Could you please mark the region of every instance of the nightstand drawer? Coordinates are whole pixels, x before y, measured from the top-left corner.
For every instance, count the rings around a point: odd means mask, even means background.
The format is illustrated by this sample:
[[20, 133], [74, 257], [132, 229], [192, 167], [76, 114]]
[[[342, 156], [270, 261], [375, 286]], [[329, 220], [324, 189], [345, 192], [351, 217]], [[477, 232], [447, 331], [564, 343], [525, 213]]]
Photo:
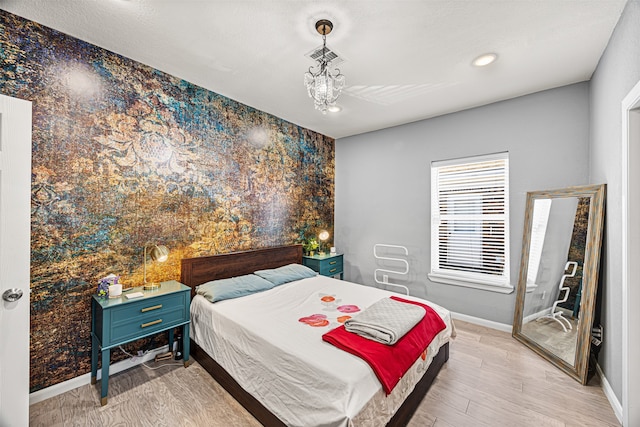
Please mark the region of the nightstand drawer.
[[111, 327], [109, 344], [126, 341], [158, 331], [165, 330], [173, 324], [179, 324], [188, 321], [189, 314], [187, 310], [188, 304], [185, 304], [184, 299], [189, 297], [188, 293], [183, 292], [154, 298], [149, 300], [145, 299], [111, 309]]
[[326, 260], [320, 263], [320, 268], [319, 273], [322, 275], [329, 276], [338, 274], [343, 271], [343, 256], [337, 256]]

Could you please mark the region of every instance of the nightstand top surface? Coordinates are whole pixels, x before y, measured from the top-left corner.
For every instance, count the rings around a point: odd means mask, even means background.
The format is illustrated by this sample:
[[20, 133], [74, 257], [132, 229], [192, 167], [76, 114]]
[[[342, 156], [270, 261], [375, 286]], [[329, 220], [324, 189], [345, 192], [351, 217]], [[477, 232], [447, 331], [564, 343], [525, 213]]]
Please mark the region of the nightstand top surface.
[[303, 255], [303, 258], [314, 259], [318, 260], [327, 259], [343, 255], [344, 254], [338, 253], [333, 254], [327, 253], [326, 253], [322, 255], [318, 254], [314, 254], [313, 256], [307, 255]]
[[[112, 307], [117, 305], [136, 302], [145, 299], [168, 294], [180, 291], [186, 291], [190, 292], [190, 288], [187, 286], [174, 280], [170, 281], [162, 282], [160, 288], [156, 290], [144, 290], [142, 286], [132, 288], [132, 290], [127, 292], [123, 292], [122, 296], [112, 298], [99, 296], [93, 293], [93, 298], [104, 308]], [[132, 292], [142, 292], [145, 296], [131, 299], [127, 299], [125, 295]]]

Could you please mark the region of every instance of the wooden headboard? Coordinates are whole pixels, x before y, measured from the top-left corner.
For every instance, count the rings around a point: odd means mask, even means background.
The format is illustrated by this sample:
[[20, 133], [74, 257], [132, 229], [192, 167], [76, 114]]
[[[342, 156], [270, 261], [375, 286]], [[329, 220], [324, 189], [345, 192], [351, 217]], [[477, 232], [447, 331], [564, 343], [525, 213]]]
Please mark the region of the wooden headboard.
[[192, 258], [181, 259], [181, 283], [191, 287], [191, 296], [195, 296], [195, 287], [208, 281], [233, 277], [250, 274], [258, 270], [275, 268], [294, 263], [302, 264], [302, 245], [292, 245], [267, 248]]

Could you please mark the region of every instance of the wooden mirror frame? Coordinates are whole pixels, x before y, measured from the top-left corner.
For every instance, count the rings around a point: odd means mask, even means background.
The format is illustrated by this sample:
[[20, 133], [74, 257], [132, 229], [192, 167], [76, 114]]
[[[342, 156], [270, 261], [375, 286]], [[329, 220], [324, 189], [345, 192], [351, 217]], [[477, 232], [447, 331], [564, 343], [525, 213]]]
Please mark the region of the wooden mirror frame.
[[[516, 339], [556, 366], [583, 385], [587, 383], [587, 379], [590, 351], [591, 335], [598, 281], [599, 264], [602, 240], [606, 184], [581, 186], [548, 191], [527, 192], [525, 216], [525, 225], [522, 243], [522, 252], [512, 335]], [[580, 314], [577, 333], [576, 354], [573, 366], [526, 336], [522, 334], [523, 316], [526, 290], [534, 203], [539, 199], [569, 198], [567, 197], [590, 198], [589, 213], [584, 262], [583, 266], [582, 297], [580, 304]]]

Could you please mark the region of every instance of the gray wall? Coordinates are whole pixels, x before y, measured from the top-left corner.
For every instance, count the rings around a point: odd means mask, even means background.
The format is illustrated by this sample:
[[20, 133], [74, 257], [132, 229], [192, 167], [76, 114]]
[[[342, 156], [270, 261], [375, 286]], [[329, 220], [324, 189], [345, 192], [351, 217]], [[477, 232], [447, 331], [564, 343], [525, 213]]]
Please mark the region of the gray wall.
[[510, 157], [510, 229], [511, 283], [515, 287], [518, 278], [526, 191], [551, 189], [588, 183], [589, 85], [585, 82], [529, 95], [461, 112], [370, 133], [336, 140], [335, 199], [335, 245], [345, 256], [345, 279], [372, 286], [375, 266], [372, 250], [374, 243], [400, 244], [409, 247], [411, 275], [406, 282], [413, 295], [429, 299], [455, 312], [507, 324], [512, 323], [516, 293], [504, 294], [430, 282], [427, 277], [430, 265], [430, 162], [440, 160], [507, 151]]
[[640, 0], [630, 0], [626, 7], [592, 78], [590, 100], [591, 107], [590, 128], [591, 143], [590, 158], [590, 181], [594, 183], [607, 183], [607, 199], [600, 289], [602, 300], [601, 323], [604, 327], [605, 337], [599, 357], [599, 363], [617, 398], [622, 399], [622, 316], [621, 283], [622, 279], [621, 262], [622, 253], [621, 238], [621, 187], [622, 183], [621, 168], [622, 163], [621, 152], [622, 131], [621, 126], [621, 102], [628, 93], [640, 79]]

